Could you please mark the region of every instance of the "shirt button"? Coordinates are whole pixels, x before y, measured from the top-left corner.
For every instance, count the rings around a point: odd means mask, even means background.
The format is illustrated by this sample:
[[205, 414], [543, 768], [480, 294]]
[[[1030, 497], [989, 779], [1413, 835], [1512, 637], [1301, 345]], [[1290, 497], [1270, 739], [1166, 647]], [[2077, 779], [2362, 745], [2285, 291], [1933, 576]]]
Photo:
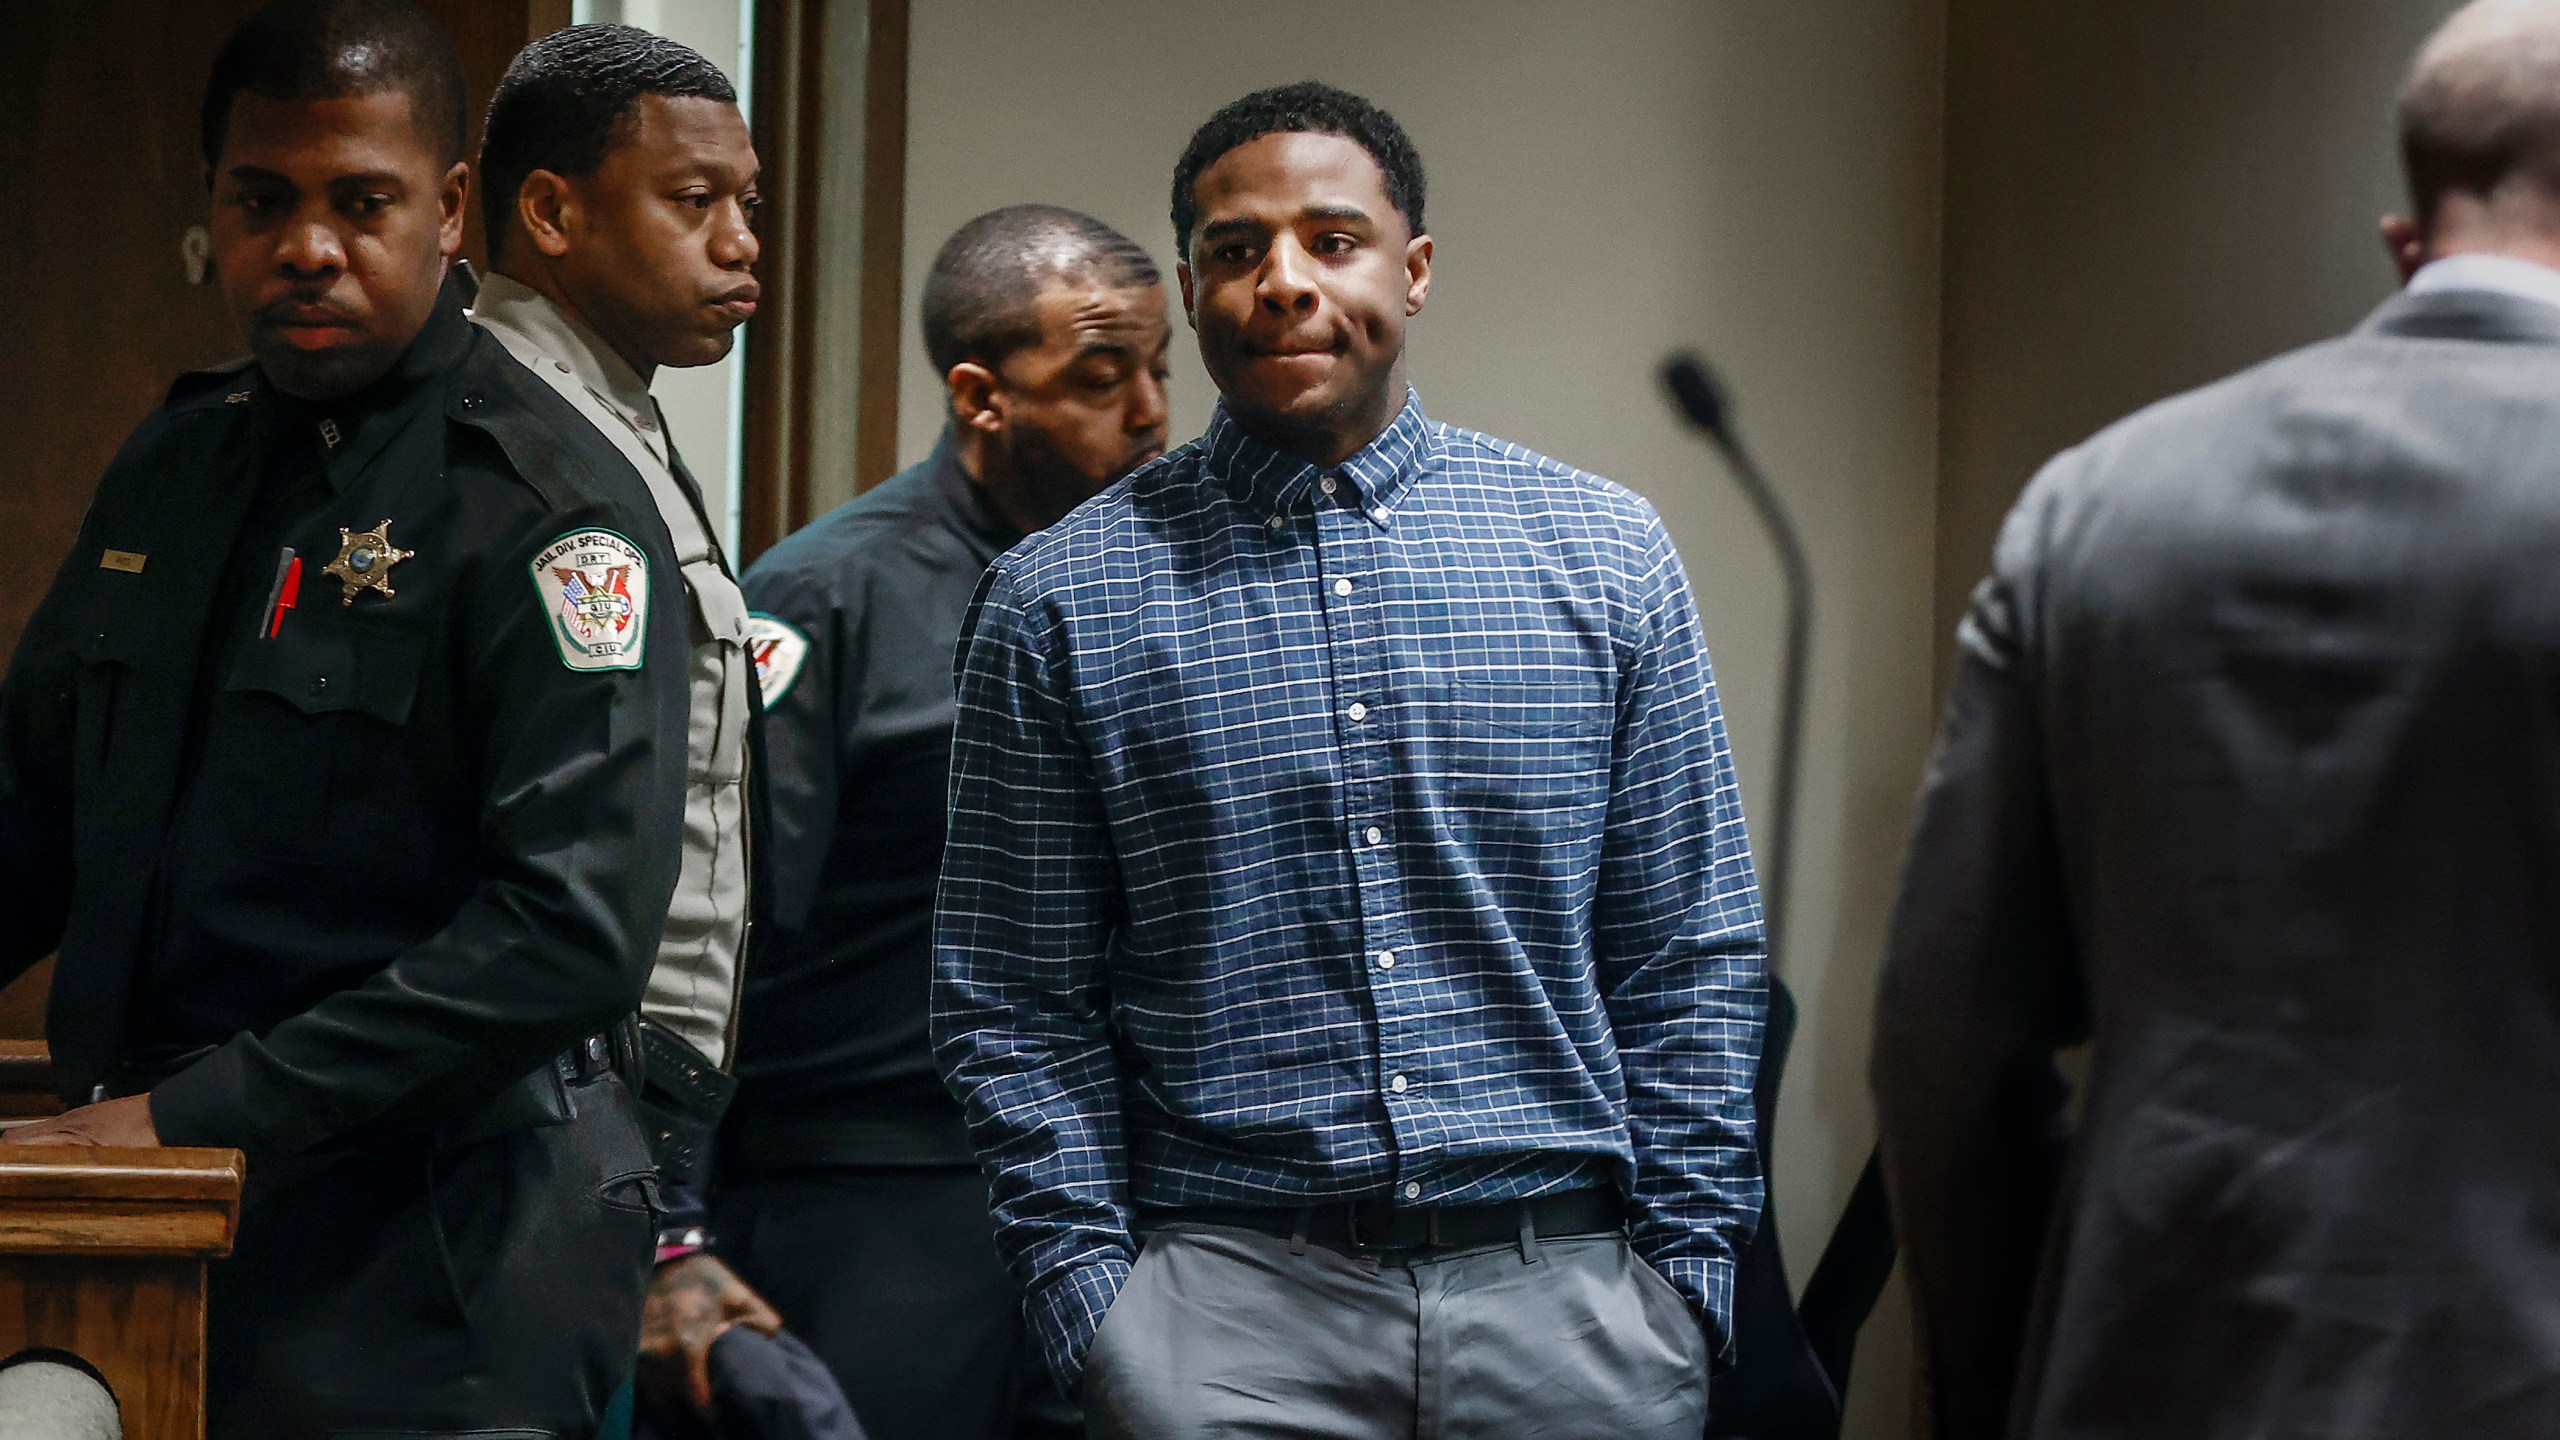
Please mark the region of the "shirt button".
[[1371, 510], [1370, 517], [1373, 522], [1383, 526], [1388, 522], [1388, 513], [1382, 508]]
[[1273, 514], [1266, 523], [1270, 530], [1277, 531], [1284, 527], [1284, 516], [1277, 514]]
[[555, 360], [555, 367], [561, 373], [566, 374], [571, 373], [571, 367], [567, 362]]
[[1364, 703], [1355, 701], [1348, 707], [1347, 712], [1349, 719], [1354, 722], [1359, 722], [1365, 719], [1368, 711]]
[[1338, 482], [1332, 476], [1325, 476], [1319, 480], [1319, 487], [1322, 493], [1328, 496], [1334, 495], [1338, 489]]
[[1374, 964], [1380, 970], [1390, 970], [1394, 968], [1396, 961], [1395, 953], [1389, 949], [1376, 953]]
[[1335, 580], [1332, 592], [1338, 596], [1349, 596], [1353, 590], [1353, 582], [1346, 578]]
[[1403, 1197], [1409, 1200], [1420, 1198], [1422, 1188], [1418, 1182], [1407, 1182], [1402, 1188]]
[[317, 696], [325, 691], [329, 682], [327, 676], [321, 675], [311, 680], [308, 687], [311, 694]]
[[1397, 1074], [1390, 1079], [1389, 1087], [1391, 1091], [1398, 1094], [1406, 1093], [1409, 1087], [1408, 1078], [1402, 1074]]
[[1381, 828], [1376, 826], [1370, 826], [1364, 832], [1364, 837], [1367, 843], [1374, 846], [1381, 843], [1383, 839], [1383, 832]]

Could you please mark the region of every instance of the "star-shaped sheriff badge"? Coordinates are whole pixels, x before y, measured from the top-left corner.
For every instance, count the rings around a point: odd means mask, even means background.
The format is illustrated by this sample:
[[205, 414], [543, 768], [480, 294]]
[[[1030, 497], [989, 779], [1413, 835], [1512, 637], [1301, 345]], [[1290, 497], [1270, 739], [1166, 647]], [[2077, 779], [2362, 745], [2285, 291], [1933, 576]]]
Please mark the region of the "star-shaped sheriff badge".
[[386, 519], [370, 531], [354, 532], [341, 528], [342, 547], [336, 559], [322, 569], [324, 574], [336, 576], [343, 584], [342, 605], [350, 605], [360, 591], [372, 588], [388, 599], [395, 594], [388, 581], [392, 566], [414, 556], [414, 552], [398, 549], [390, 544], [387, 533], [390, 520]]

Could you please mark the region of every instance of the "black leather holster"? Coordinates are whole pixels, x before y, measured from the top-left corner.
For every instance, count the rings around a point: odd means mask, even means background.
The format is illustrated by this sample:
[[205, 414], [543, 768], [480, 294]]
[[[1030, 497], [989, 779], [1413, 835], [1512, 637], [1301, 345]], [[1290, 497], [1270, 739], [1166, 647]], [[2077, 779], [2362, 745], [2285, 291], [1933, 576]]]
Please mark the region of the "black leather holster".
[[669, 1029], [643, 1017], [639, 1026], [644, 1075], [637, 1093], [637, 1112], [662, 1182], [698, 1190], [708, 1181], [718, 1128], [736, 1090], [736, 1079], [720, 1070], [706, 1055]]

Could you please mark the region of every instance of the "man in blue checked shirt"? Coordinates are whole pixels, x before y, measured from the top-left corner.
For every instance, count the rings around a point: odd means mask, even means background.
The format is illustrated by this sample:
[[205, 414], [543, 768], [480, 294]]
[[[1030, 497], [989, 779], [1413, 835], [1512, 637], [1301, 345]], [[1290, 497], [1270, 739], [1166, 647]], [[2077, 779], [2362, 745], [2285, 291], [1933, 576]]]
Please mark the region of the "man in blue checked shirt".
[[1403, 375], [1404, 327], [1425, 303], [1431, 261], [1420, 160], [1397, 122], [1360, 98], [1311, 82], [1253, 94], [1221, 110], [1190, 141], [1172, 185], [1184, 304], [1223, 402], [1207, 431], [995, 562], [961, 643], [949, 837], [937, 922], [933, 1035], [991, 1178], [998, 1232], [1052, 1366], [1102, 1436], [1698, 1436], [1711, 1357], [1726, 1349], [1732, 1269], [1762, 1201], [1749, 1098], [1763, 1029], [1765, 940], [1734, 775], [1686, 575], [1653, 508], [1616, 484], [1425, 416]]

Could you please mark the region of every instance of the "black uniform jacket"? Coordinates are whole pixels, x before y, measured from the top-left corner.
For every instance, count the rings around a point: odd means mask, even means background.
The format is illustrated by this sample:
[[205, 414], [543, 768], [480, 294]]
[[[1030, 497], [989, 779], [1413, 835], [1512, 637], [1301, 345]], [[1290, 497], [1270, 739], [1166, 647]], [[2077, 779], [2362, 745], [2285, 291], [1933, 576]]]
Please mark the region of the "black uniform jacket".
[[[162, 1140], [280, 1155], [379, 1126], [473, 1129], [558, 1101], [551, 1057], [636, 1008], [678, 868], [686, 746], [687, 606], [669, 540], [641, 479], [575, 412], [468, 321], [450, 284], [429, 326], [386, 380], [337, 406], [290, 401], [246, 364], [184, 378], [118, 454], [0, 689], [0, 857], [15, 885], [0, 913], [0, 977], [60, 948], [47, 1027], [66, 1099], [121, 1076], [148, 1088]], [[615, 580], [642, 604], [613, 669], [572, 643], [558, 541], [604, 531], [644, 560]], [[356, 534], [385, 522], [397, 558], [378, 589], [345, 594], [324, 569]], [[278, 445], [302, 445], [324, 473], [260, 498]], [[281, 545], [301, 556], [298, 603], [270, 626]]]
[[930, 457], [785, 539], [757, 561], [743, 582], [763, 646], [796, 642], [800, 654], [787, 676], [766, 667], [762, 761], [773, 855], [753, 968], [747, 974], [739, 1060], [740, 1090], [726, 1137], [732, 1161], [750, 1169], [836, 1165], [974, 1167], [958, 1106], [943, 1086], [925, 1035], [932, 915], [944, 842], [947, 770], [955, 712], [950, 670], [964, 616], [988, 563], [1021, 537], [990, 513], [945, 438]]

